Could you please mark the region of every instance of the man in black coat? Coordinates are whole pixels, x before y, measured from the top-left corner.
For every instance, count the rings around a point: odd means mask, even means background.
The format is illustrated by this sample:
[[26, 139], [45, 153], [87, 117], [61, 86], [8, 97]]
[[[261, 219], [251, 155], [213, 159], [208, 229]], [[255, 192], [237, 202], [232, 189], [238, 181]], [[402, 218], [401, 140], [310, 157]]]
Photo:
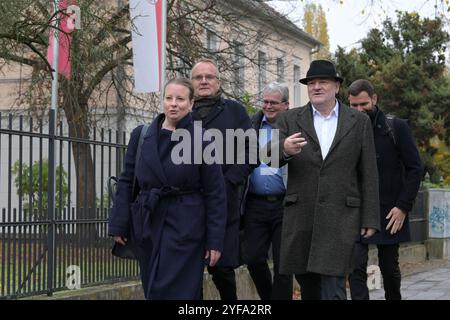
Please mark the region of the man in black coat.
[[[227, 130], [246, 130], [251, 129], [251, 121], [244, 107], [237, 102], [222, 97], [221, 84], [217, 66], [211, 59], [200, 59], [191, 70], [191, 77], [194, 88], [194, 99], [193, 116], [195, 121], [201, 121], [204, 129], [217, 129], [223, 138], [223, 160], [222, 171], [225, 179], [227, 199], [227, 224], [223, 251], [218, 263], [213, 267], [208, 266], [208, 272], [212, 275], [212, 279], [218, 290], [222, 300], [237, 300], [237, 292], [234, 268], [239, 267], [239, 228], [240, 218], [238, 198], [238, 187], [244, 183], [254, 167], [248, 164], [249, 144], [237, 145], [236, 140], [230, 141], [225, 140]], [[244, 150], [246, 160], [244, 164], [238, 164], [236, 160], [240, 155], [238, 150]], [[234, 156], [231, 162], [227, 158], [227, 151], [233, 148]]]
[[367, 279], [368, 244], [377, 244], [379, 263], [384, 285], [385, 295], [386, 300], [401, 300], [401, 275], [399, 265], [399, 243], [410, 241], [410, 234], [408, 214], [412, 207], [420, 185], [422, 174], [422, 164], [410, 129], [406, 121], [394, 117], [392, 124], [377, 106], [377, 96], [371, 83], [363, 78], [353, 82], [349, 88], [349, 104], [353, 108], [368, 114], [373, 125], [379, 180], [380, 213], [381, 231], [370, 238], [361, 240], [355, 247], [355, 268], [349, 277], [351, 296], [353, 300], [369, 300]]

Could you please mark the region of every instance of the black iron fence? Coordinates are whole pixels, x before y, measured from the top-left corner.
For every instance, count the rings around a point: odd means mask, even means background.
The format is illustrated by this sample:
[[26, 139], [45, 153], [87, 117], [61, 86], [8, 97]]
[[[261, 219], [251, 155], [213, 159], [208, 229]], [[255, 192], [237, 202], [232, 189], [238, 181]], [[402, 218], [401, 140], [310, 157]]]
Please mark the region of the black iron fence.
[[[112, 241], [107, 234], [107, 219], [111, 201], [107, 193], [106, 182], [108, 176], [120, 174], [127, 139], [126, 134], [108, 129], [92, 129], [87, 132], [80, 127], [70, 127], [59, 122], [55, 135], [51, 130], [52, 118], [48, 124], [36, 121], [29, 117], [0, 114], [0, 298], [6, 299], [45, 293], [50, 295], [55, 291], [137, 278], [139, 271], [137, 262], [117, 259], [110, 254]], [[55, 177], [49, 174], [55, 172]]]
[[409, 214], [410, 228], [411, 238], [411, 242], [422, 242], [428, 239], [428, 192], [426, 188], [421, 187], [419, 191], [415, 200], [414, 206]]

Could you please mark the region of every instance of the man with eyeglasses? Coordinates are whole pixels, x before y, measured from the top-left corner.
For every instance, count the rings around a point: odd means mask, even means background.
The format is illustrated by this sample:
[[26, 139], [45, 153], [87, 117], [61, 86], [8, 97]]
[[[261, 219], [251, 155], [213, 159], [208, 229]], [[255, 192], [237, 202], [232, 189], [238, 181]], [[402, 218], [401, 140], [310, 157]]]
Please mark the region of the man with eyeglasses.
[[[287, 179], [287, 165], [280, 168], [272, 168], [263, 163], [250, 174], [244, 204], [244, 234], [245, 262], [261, 300], [292, 300], [293, 279], [291, 275], [279, 275], [279, 256], [283, 210], [283, 201], [286, 189]], [[263, 89], [263, 101], [262, 110], [257, 112], [252, 118], [252, 124], [258, 135], [259, 145], [263, 148], [272, 138], [272, 129], [276, 128], [275, 123], [278, 116], [289, 108], [289, 90], [286, 85], [272, 82]], [[269, 249], [272, 244], [273, 278], [267, 262]]]
[[[220, 131], [225, 140], [227, 129], [237, 130], [241, 129], [245, 131], [251, 128], [251, 121], [244, 107], [235, 101], [222, 97], [221, 83], [217, 66], [214, 61], [207, 59], [200, 59], [191, 70], [191, 77], [194, 88], [194, 97], [193, 116], [196, 121], [201, 120], [203, 129], [216, 129]], [[224, 246], [221, 257], [216, 266], [207, 268], [218, 291], [222, 300], [237, 300], [237, 289], [234, 269], [239, 266], [239, 232], [240, 218], [238, 198], [238, 188], [245, 183], [254, 166], [247, 164], [228, 163], [224, 161], [222, 168], [226, 186], [227, 202], [227, 225], [225, 235]], [[233, 143], [235, 159], [237, 155], [236, 140], [224, 142], [223, 159], [227, 159], [225, 143]], [[249, 147], [246, 143], [245, 150], [245, 159], [249, 159], [248, 154]]]
[[343, 79], [337, 74], [334, 64], [327, 60], [314, 60], [311, 64], [305, 78], [300, 79], [300, 83], [306, 85], [310, 102], [303, 107], [290, 109], [280, 115], [276, 123], [280, 133], [278, 147], [280, 153], [281, 165], [288, 161], [288, 178], [283, 219], [280, 255], [280, 274], [294, 274], [300, 286], [302, 300], [346, 300], [346, 277], [351, 271], [352, 255], [356, 240], [360, 235], [365, 238], [372, 236], [379, 228], [378, 181], [373, 134], [370, 120], [366, 115], [356, 111], [338, 101], [336, 97]]

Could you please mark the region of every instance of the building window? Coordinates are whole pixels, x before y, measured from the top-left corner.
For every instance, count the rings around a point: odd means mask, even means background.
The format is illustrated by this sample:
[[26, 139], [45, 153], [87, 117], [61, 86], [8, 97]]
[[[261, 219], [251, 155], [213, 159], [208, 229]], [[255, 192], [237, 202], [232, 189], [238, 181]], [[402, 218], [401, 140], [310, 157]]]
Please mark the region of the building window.
[[262, 97], [262, 92], [266, 83], [267, 78], [266, 74], [267, 66], [267, 62], [266, 53], [261, 51], [258, 51], [258, 94], [260, 98], [261, 101]]
[[238, 42], [234, 42], [234, 85], [233, 90], [235, 95], [239, 97], [243, 95], [245, 90], [245, 81], [244, 50], [244, 45]]
[[218, 47], [218, 38], [216, 34], [210, 30], [206, 29], [206, 49], [213, 53], [217, 51]]
[[294, 65], [293, 74], [293, 101], [294, 107], [300, 106], [300, 99], [301, 85], [299, 81], [300, 79], [300, 68], [298, 65]]
[[282, 58], [277, 58], [276, 62], [277, 70], [277, 82], [279, 83], [283, 83], [284, 81], [284, 62]]
[[174, 69], [177, 77], [185, 77], [189, 78], [191, 69], [192, 67], [186, 63], [187, 59], [187, 57], [180, 56], [182, 57], [175, 57], [174, 60]]

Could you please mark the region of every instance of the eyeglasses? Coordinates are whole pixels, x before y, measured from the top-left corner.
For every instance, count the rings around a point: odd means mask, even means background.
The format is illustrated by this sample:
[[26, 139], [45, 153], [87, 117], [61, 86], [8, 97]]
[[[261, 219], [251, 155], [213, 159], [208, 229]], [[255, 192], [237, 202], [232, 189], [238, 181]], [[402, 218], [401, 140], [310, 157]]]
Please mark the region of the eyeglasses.
[[263, 100], [263, 104], [266, 105], [272, 105], [272, 106], [280, 104], [286, 101], [279, 101], [281, 102], [275, 101]]
[[209, 75], [201, 76], [203, 75], [199, 75], [192, 77], [192, 79], [199, 82], [203, 80], [204, 79], [208, 82], [214, 81], [213, 80], [218, 78], [217, 76], [213, 75]]

